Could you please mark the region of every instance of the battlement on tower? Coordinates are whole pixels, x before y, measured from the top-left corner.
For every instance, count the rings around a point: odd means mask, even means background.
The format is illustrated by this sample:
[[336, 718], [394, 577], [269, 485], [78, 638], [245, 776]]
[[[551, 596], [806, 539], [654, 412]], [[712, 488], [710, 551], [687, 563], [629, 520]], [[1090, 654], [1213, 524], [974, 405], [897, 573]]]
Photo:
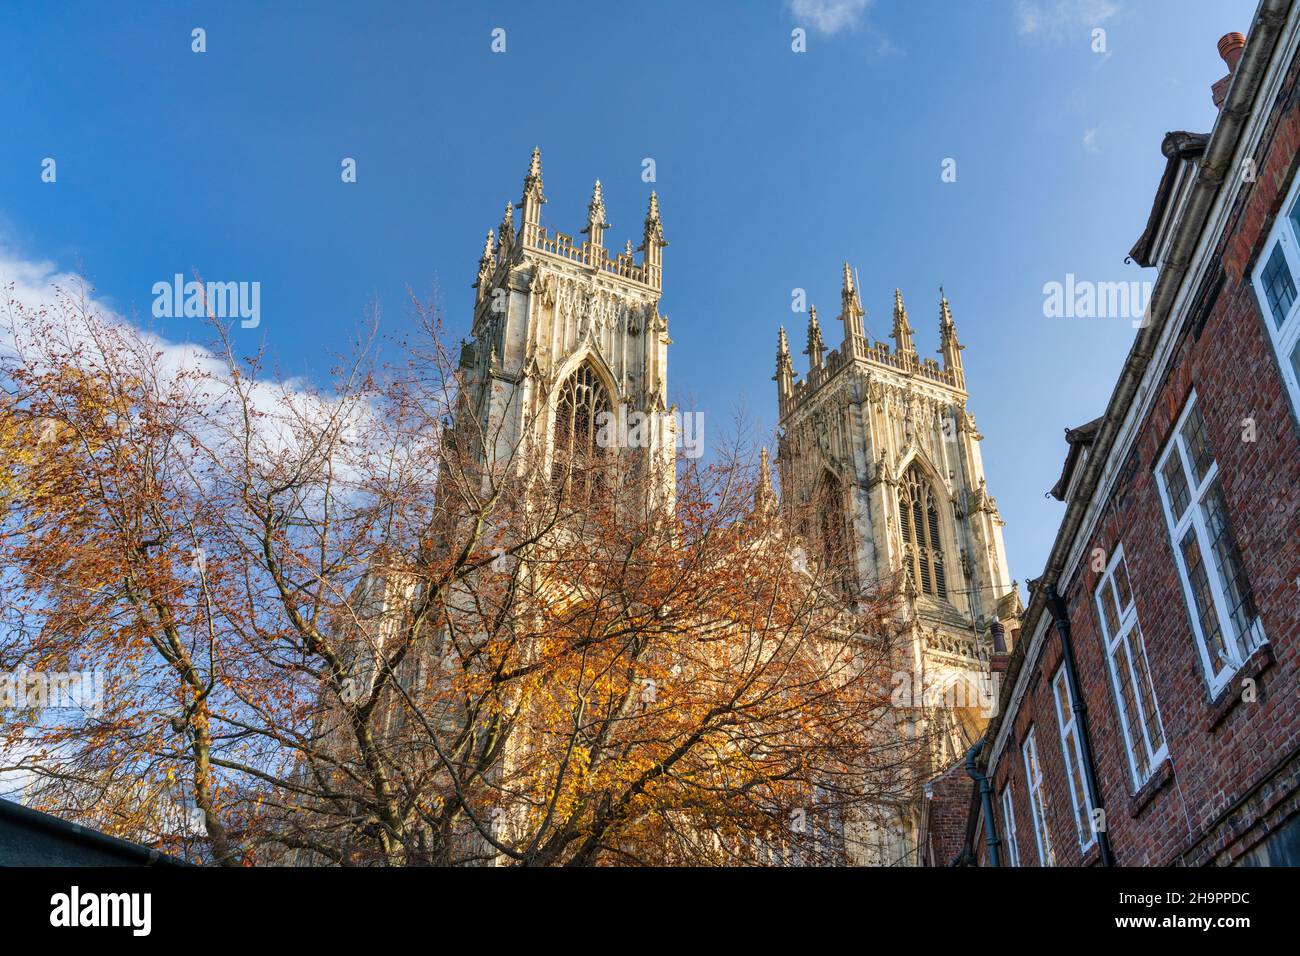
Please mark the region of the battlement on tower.
[[790, 406], [791, 411], [810, 398], [846, 366], [859, 362], [876, 365], [894, 372], [918, 377], [964, 393], [964, 379], [954, 370], [945, 370], [938, 361], [929, 358], [919, 359], [914, 355], [892, 353], [889, 343], [881, 341], [870, 343], [864, 338], [856, 337], [842, 344], [841, 348], [827, 353], [824, 365], [820, 368], [811, 369], [806, 377], [794, 382]]
[[808, 401], [848, 366], [874, 366], [897, 375], [939, 385], [965, 396], [965, 382], [960, 352], [964, 347], [959, 344], [948, 303], [941, 290], [940, 313], [940, 351], [943, 361], [919, 357], [913, 343], [913, 333], [900, 292], [896, 288], [892, 334], [896, 347], [892, 350], [888, 342], [867, 340], [863, 324], [865, 313], [847, 261], [844, 266], [841, 319], [845, 330], [840, 349], [826, 352], [815, 305], [809, 310], [808, 344], [803, 354], [810, 356], [807, 377], [796, 380], [785, 330], [780, 330], [778, 343], [776, 380], [782, 419]]
[[[587, 237], [580, 241], [571, 235], [557, 230], [550, 232], [540, 223], [540, 207], [547, 202], [542, 186], [540, 151], [535, 147], [520, 203], [507, 205], [497, 235], [489, 229], [475, 286], [480, 304], [486, 298], [497, 272], [520, 260], [526, 252], [555, 258], [591, 271], [616, 277], [657, 292], [662, 290], [662, 249], [666, 246], [656, 193], [652, 191], [643, 228], [643, 241], [636, 251], [642, 254], [638, 262], [630, 239], [622, 251], [612, 252], [604, 246], [604, 235], [609, 226], [606, 220], [601, 182], [596, 180], [588, 209], [587, 225], [580, 231]], [[514, 220], [514, 209], [522, 210], [521, 221], [517, 232]]]
[[590, 241], [575, 243], [573, 237], [558, 231], [549, 237], [545, 228], [539, 228], [530, 248], [591, 268], [595, 269], [657, 289], [661, 288], [662, 278], [661, 270], [651, 269], [644, 263], [637, 263], [629, 242], [624, 251], [611, 255], [610, 251], [601, 246], [593, 246]]

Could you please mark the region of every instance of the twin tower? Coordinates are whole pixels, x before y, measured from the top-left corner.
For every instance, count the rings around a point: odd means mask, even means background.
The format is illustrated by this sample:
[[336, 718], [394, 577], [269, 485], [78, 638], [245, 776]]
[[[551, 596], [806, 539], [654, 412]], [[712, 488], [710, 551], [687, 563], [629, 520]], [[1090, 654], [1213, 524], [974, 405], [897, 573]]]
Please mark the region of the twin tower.
[[[947, 299], [940, 295], [938, 315], [940, 361], [919, 356], [903, 296], [895, 289], [890, 343], [868, 340], [859, 288], [845, 262], [841, 290], [842, 343], [828, 351], [815, 306], [808, 311], [806, 378], [797, 376], [784, 327], [779, 331], [775, 378], [779, 412], [778, 466], [783, 500], [791, 514], [814, 500], [824, 514], [802, 531], [815, 547], [852, 549], [857, 581], [883, 580], [902, 572], [910, 606], [928, 645], [973, 652], [987, 642], [994, 622], [1012, 623], [1016, 592], [1007, 570], [999, 511], [986, 486], [978, 433], [967, 403], [961, 344]], [[581, 239], [541, 225], [544, 196], [540, 153], [534, 149], [519, 203], [508, 203], [497, 232], [489, 231], [479, 264], [472, 337], [462, 351], [462, 365], [484, 433], [499, 447], [483, 449], [489, 461], [530, 446], [542, 455], [561, 438], [570, 449], [594, 438], [593, 414], [626, 407], [646, 414], [667, 413], [668, 319], [660, 313], [665, 241], [657, 196], [651, 192], [639, 247], [608, 250], [602, 185], [596, 181]], [[670, 490], [673, 468], [672, 432], [668, 429], [650, 451]]]
[[[902, 704], [924, 714], [936, 694], [957, 686], [959, 696], [937, 718], [949, 722], [946, 751], [935, 756], [942, 766], [977, 738], [990, 713], [970, 688], [971, 675], [987, 675], [996, 634], [1013, 629], [1022, 605], [1008, 572], [1000, 513], [986, 486], [978, 430], [969, 411], [961, 346], [948, 302], [941, 294], [938, 311], [941, 362], [919, 356], [903, 297], [894, 291], [892, 344], [868, 341], [859, 289], [846, 262], [841, 292], [842, 343], [829, 352], [815, 308], [808, 313], [806, 378], [797, 376], [784, 328], [779, 333], [775, 375], [779, 412], [778, 463], [782, 507], [814, 552], [850, 570], [857, 583], [900, 578], [905, 597], [900, 612], [910, 643], [909, 694]], [[667, 414], [668, 319], [660, 313], [665, 240], [657, 197], [651, 193], [639, 246], [612, 252], [605, 246], [605, 208], [599, 181], [595, 185], [581, 239], [542, 226], [543, 187], [540, 155], [534, 150], [518, 204], [508, 204], [497, 233], [489, 232], [479, 265], [472, 338], [461, 354], [467, 391], [490, 447], [482, 449], [489, 460], [503, 460], [519, 448], [532, 448], [547, 462], [557, 448], [569, 453], [595, 442], [592, 418], [603, 410]], [[669, 429], [656, 431], [649, 455], [667, 501], [673, 493], [674, 437]], [[913, 822], [901, 819], [897, 844], [877, 862], [901, 862], [908, 854]]]

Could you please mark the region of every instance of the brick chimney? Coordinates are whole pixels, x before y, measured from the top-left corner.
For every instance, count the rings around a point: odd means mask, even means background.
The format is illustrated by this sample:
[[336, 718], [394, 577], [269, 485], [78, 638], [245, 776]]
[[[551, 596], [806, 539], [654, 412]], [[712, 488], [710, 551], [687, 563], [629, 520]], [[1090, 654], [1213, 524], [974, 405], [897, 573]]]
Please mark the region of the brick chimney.
[[1233, 32], [1225, 35], [1219, 40], [1217, 45], [1218, 51], [1228, 68], [1228, 74], [1212, 85], [1212, 98], [1216, 108], [1222, 108], [1232, 76], [1245, 48], [1245, 38], [1240, 32]]

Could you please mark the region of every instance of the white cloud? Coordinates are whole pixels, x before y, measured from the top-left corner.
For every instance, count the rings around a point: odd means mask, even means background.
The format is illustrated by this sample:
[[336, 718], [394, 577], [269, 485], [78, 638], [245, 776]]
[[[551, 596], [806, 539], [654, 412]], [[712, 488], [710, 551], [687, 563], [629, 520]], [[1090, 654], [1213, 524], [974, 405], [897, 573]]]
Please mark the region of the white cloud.
[[1082, 144], [1085, 151], [1091, 154], [1099, 154], [1101, 151], [1096, 141], [1098, 132], [1098, 127], [1086, 129], [1082, 138]]
[[1017, 29], [1022, 36], [1034, 39], [1061, 40], [1078, 36], [1085, 42], [1090, 40], [1090, 30], [1099, 26], [1119, 12], [1119, 5], [1111, 0], [1018, 0], [1016, 9]]
[[860, 24], [862, 15], [871, 5], [872, 0], [786, 0], [791, 13], [799, 24], [811, 26], [817, 32], [828, 35], [837, 33], [844, 29], [856, 27]]
[[[0, 353], [42, 354], [35, 337], [50, 345], [51, 334], [58, 351], [86, 345], [92, 354], [105, 342], [95, 338], [106, 333], [108, 347], [121, 349], [133, 367], [165, 387], [181, 382], [191, 396], [204, 398], [215, 410], [237, 395], [226, 360], [203, 345], [174, 342], [132, 323], [100, 298], [79, 274], [62, 270], [49, 260], [32, 260], [4, 245], [0, 245]], [[295, 423], [326, 419], [338, 403], [296, 379], [274, 380], [261, 378], [242, 382], [258, 423], [255, 438], [266, 456], [295, 443]], [[213, 437], [218, 441], [237, 441], [239, 420], [224, 422], [214, 413], [213, 423], [225, 435]], [[30, 328], [23, 320], [36, 315], [44, 328]], [[195, 324], [192, 329], [197, 332], [206, 327]]]

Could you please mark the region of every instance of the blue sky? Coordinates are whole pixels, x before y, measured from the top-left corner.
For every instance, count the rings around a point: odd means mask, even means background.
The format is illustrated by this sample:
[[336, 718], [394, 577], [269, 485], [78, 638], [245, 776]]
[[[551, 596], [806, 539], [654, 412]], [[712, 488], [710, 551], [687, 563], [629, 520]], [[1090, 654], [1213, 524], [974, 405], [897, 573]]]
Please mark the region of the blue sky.
[[[726, 428], [738, 408], [767, 431], [775, 425], [774, 352], [779, 324], [802, 351], [807, 316], [790, 313], [791, 289], [804, 287], [824, 318], [836, 315], [842, 260], [859, 269], [869, 334], [886, 336], [894, 286], [902, 289], [923, 355], [937, 349], [938, 285], [944, 285], [963, 341], [971, 408], [980, 426], [989, 487], [1002, 506], [1013, 577], [1038, 576], [1064, 506], [1044, 497], [1064, 459], [1063, 430], [1101, 413], [1135, 331], [1127, 319], [1044, 318], [1043, 285], [1071, 274], [1096, 282], [1155, 278], [1123, 258], [1143, 228], [1163, 162], [1158, 146], [1167, 129], [1209, 130], [1215, 117], [1208, 88], [1226, 71], [1214, 47], [1222, 33], [1249, 28], [1251, 0], [988, 0], [594, 3], [8, 3], [0, 16], [0, 270], [83, 271], [103, 301], [177, 342], [205, 338], [195, 319], [151, 320], [152, 284], [196, 270], [207, 279], [261, 282], [261, 326], [238, 332], [250, 351], [265, 341], [284, 373], [324, 380], [334, 352], [347, 350], [373, 301], [392, 332], [409, 322], [405, 288], [436, 289], [453, 330], [465, 330], [483, 236], [519, 192], [531, 147], [541, 146], [547, 197], [543, 224], [577, 233], [594, 178], [604, 181], [611, 247], [638, 235], [650, 186], [641, 181], [642, 159], [654, 158], [668, 241], [663, 311], [670, 317], [670, 391], [683, 408], [705, 412], [707, 430]], [[357, 159], [358, 182], [340, 182], [342, 158]], [[791, 52], [793, 28], [807, 29], [807, 53]], [[191, 52], [192, 28], [206, 29], [207, 53]], [[57, 160], [57, 182], [41, 182], [43, 158]], [[491, 52], [492, 29], [506, 30], [506, 52]], [[956, 182], [941, 182], [941, 163], [956, 159]], [[1106, 53], [1092, 52], [1094, 27], [1105, 29]]]

